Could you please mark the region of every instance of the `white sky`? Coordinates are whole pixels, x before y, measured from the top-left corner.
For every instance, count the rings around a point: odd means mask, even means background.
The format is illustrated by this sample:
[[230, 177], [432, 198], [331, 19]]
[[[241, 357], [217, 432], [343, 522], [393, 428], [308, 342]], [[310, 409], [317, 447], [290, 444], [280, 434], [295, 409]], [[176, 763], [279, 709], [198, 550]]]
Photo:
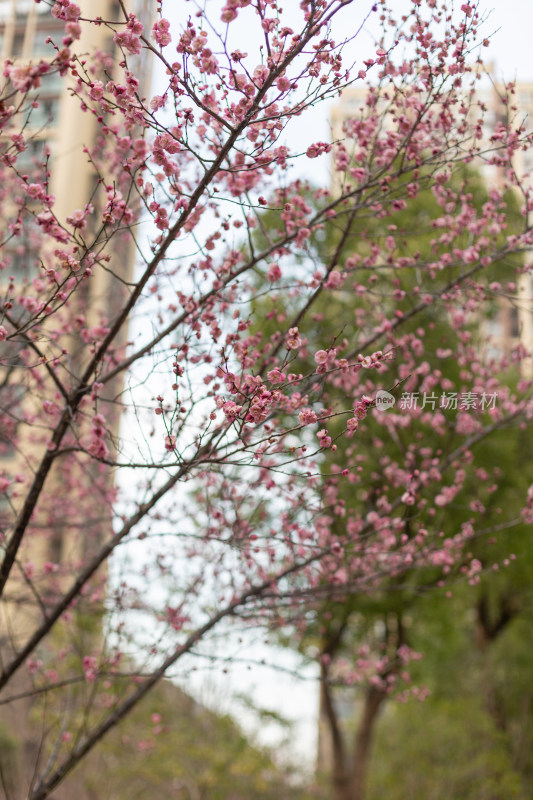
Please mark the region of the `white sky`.
[[507, 79], [533, 80], [533, 54], [531, 42], [531, 33], [533, 29], [533, 0], [494, 0], [490, 2], [484, 1], [484, 7], [492, 10], [486, 26], [488, 32], [496, 31], [490, 48], [487, 52], [492, 55], [496, 63], [497, 75], [501, 74]]

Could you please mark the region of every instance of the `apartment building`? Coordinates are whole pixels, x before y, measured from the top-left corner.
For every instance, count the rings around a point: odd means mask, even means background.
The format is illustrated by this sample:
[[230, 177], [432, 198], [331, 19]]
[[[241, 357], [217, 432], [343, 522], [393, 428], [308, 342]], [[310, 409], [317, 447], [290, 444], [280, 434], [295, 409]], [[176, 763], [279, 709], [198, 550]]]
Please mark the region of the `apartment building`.
[[[16, 167], [19, 174], [27, 174], [29, 183], [34, 171], [42, 177], [45, 153], [49, 153], [49, 192], [55, 197], [54, 212], [61, 223], [77, 208], [83, 208], [91, 197], [97, 205], [99, 196], [96, 191], [98, 176], [85, 151], [91, 151], [99, 133], [99, 126], [94, 114], [83, 112], [79, 99], [71, 94], [69, 78], [53, 72], [42, 75], [40, 87], [34, 91], [33, 105], [26, 101], [19, 112], [20, 124], [17, 129], [23, 128], [26, 148], [18, 157]], [[0, 46], [2, 58], [23, 64], [45, 60], [55, 54], [54, 46], [61, 48], [65, 23], [51, 15], [51, 5], [33, 0], [0, 0]], [[98, 324], [101, 319], [112, 320], [121, 305], [124, 293], [119, 285], [133, 276], [134, 252], [132, 244], [126, 237], [117, 237], [112, 252], [114, 275], [104, 270], [96, 271], [82, 296], [87, 327]], [[42, 259], [47, 262], [39, 230], [31, 211], [23, 215], [21, 230], [14, 235], [5, 236], [1, 256], [5, 266], [0, 273], [0, 287], [12, 279], [18, 287], [40, 275]], [[82, 25], [82, 36], [77, 46], [79, 52], [89, 54], [98, 52], [114, 54], [113, 29], [103, 25]], [[114, 0], [81, 0], [82, 18], [86, 7], [86, 17], [123, 21], [124, 15], [119, 3]], [[147, 93], [151, 76], [146, 61], [137, 56], [132, 58], [131, 67], [141, 80], [140, 92]], [[128, 0], [127, 6], [149, 25], [151, 14], [149, 0]], [[16, 471], [16, 462], [7, 442], [0, 437], [0, 460], [8, 472]], [[12, 391], [9, 397], [0, 397], [0, 406], [16, 399]], [[5, 234], [9, 219], [5, 218], [0, 224], [0, 234]], [[119, 419], [116, 415], [111, 425], [118, 426]]]
[[[69, 90], [69, 79], [55, 72], [43, 75], [40, 88], [35, 91], [33, 104], [26, 102], [19, 112], [20, 128], [24, 129], [26, 148], [17, 160], [17, 170], [22, 174], [42, 173], [45, 153], [49, 153], [49, 190], [55, 197], [54, 211], [59, 221], [64, 221], [75, 209], [83, 207], [94, 194], [97, 176], [83, 148], [92, 150], [99, 132], [95, 115], [81, 111], [79, 100]], [[65, 23], [51, 15], [51, 4], [29, 0], [0, 0], [0, 49], [2, 58], [23, 65], [53, 57], [55, 45], [61, 49]], [[38, 759], [39, 737], [31, 725], [31, 701], [0, 708], [0, 771], [2, 780], [8, 782], [16, 799], [25, 797], [25, 786]], [[83, 310], [88, 326], [96, 324], [103, 318], [112, 319], [122, 304], [124, 283], [133, 277], [134, 247], [126, 237], [116, 237], [116, 244], [111, 244], [111, 256], [116, 263], [114, 274], [101, 270], [92, 278], [82, 296]], [[47, 258], [32, 213], [25, 213], [17, 235], [5, 236], [9, 218], [0, 221], [0, 236], [4, 243], [1, 255], [5, 267], [0, 273], [0, 289], [12, 280], [22, 290], [40, 273], [42, 260]], [[25, 601], [22, 579], [13, 596], [4, 598], [0, 607], [0, 665], [6, 652], [13, 653], [27, 637], [34, 621], [36, 605]], [[37, 569], [46, 562], [58, 563], [76, 561], [81, 555], [79, 537], [72, 536], [72, 527], [62, 525], [59, 514], [54, 529], [33, 540], [30, 553], [24, 552], [23, 559], [31, 558]], [[0, 413], [15, 420], [19, 405], [35, 403], [37, 399], [26, 395], [15, 374], [9, 375], [10, 363], [17, 365], [17, 348], [1, 343], [4, 350], [0, 365]], [[81, 38], [77, 45], [79, 52], [90, 54], [98, 50], [113, 55], [114, 47], [112, 30], [104, 25], [83, 25]], [[20, 471], [24, 456], [24, 444], [18, 452], [12, 447], [12, 431], [0, 432], [0, 474], [12, 475]], [[109, 0], [78, 0], [84, 17], [120, 20], [125, 17], [119, 3]], [[147, 0], [128, 0], [126, 7], [137, 14], [149, 28], [153, 5]], [[137, 56], [132, 66], [141, 82], [141, 91], [147, 95], [151, 76], [146, 61]], [[111, 509], [103, 505], [98, 511], [103, 535], [110, 530]], [[48, 492], [53, 495], [55, 482], [58, 509], [62, 499], [57, 474], [51, 473]], [[111, 412], [107, 419], [108, 428], [118, 433], [119, 412]], [[120, 377], [108, 391], [116, 394], [121, 390]], [[14, 737], [19, 742], [12, 753], [6, 744]], [[89, 468], [85, 477], [89, 488], [93, 477]], [[47, 521], [37, 519], [36, 524], [44, 528]], [[0, 522], [7, 511], [0, 506]], [[99, 533], [93, 533], [93, 543], [97, 542]], [[69, 356], [76, 360], [74, 349]]]

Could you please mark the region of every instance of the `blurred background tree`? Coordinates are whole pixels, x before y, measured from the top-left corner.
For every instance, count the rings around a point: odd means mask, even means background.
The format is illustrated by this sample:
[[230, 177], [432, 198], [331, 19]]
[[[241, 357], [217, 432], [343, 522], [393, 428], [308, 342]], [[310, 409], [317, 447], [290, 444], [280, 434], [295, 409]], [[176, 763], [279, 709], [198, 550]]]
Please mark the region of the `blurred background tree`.
[[[533, 554], [528, 541], [528, 524], [517, 512], [530, 483], [525, 426], [513, 421], [486, 440], [481, 427], [491, 428], [490, 418], [482, 409], [466, 408], [482, 424], [470, 429], [459, 407], [441, 408], [440, 398], [445, 394], [490, 393], [490, 372], [505, 372], [510, 397], [522, 375], [488, 339], [488, 319], [471, 318], [458, 324], [440, 304], [416, 309], [423, 293], [437, 293], [455, 278], [462, 265], [450, 263], [449, 272], [435, 272], [430, 282], [422, 269], [390, 270], [402, 258], [437, 262], [446, 250], [446, 240], [438, 241], [432, 222], [443, 212], [435, 192], [424, 190], [404, 209], [393, 211], [384, 220], [366, 213], [354, 220], [347, 236], [333, 222], [314, 235], [311, 253], [316, 269], [337, 274], [338, 291], [323, 302], [317, 292], [313, 312], [299, 327], [314, 353], [318, 334], [342, 353], [347, 343], [372, 341], [374, 332], [365, 321], [375, 319], [374, 307], [400, 309], [407, 318], [386, 369], [365, 372], [362, 388], [371, 399], [378, 389], [387, 389], [397, 397], [394, 411], [374, 411], [361, 421], [353, 444], [362, 473], [340, 482], [338, 468], [351, 446], [343, 436], [343, 416], [330, 418], [327, 429], [339, 449], [323, 451], [320, 468], [325, 496], [333, 489], [330, 525], [341, 545], [351, 520], [365, 520], [381, 503], [391, 502], [382, 487], [399, 470], [421, 470], [425, 454], [448, 454], [443, 480], [452, 489], [436, 515], [432, 508], [405, 521], [410, 537], [429, 528], [449, 539], [451, 548], [460, 547], [460, 530], [475, 524], [476, 534], [440, 592], [428, 593], [437, 581], [437, 571], [410, 566], [366, 595], [340, 584], [337, 597], [329, 596], [302, 620], [289, 619], [280, 640], [321, 664], [321, 696], [318, 768], [337, 800], [400, 798], [481, 800], [505, 796], [524, 799], [532, 794], [532, 668], [526, 656], [532, 634], [523, 630], [532, 609]], [[278, 293], [263, 294], [258, 282], [254, 312], [261, 341], [274, 342], [278, 323], [292, 317], [290, 284], [280, 285]], [[315, 400], [315, 409], [337, 411], [347, 396], [343, 378], [329, 382], [327, 393], [313, 375], [316, 364], [302, 360], [289, 363], [286, 370], [304, 375], [303, 386]], [[512, 285], [522, 260], [516, 256], [492, 264], [493, 316], [512, 306]], [[467, 193], [480, 211], [490, 202], [487, 188], [478, 173], [459, 164], [454, 179], [456, 203]], [[256, 242], [261, 249], [283, 225], [280, 213], [269, 211], [260, 216]], [[521, 225], [516, 197], [506, 194], [500, 207], [506, 237]], [[392, 253], [382, 264], [369, 266], [364, 262], [375, 247]], [[403, 389], [419, 397], [418, 408], [400, 408]], [[453, 492], [454, 474], [465, 467], [469, 473], [462, 490]], [[478, 371], [466, 369], [465, 353], [477, 352]], [[323, 192], [307, 187], [307, 202], [320, 205]], [[354, 282], [359, 285], [357, 308], [353, 306], [353, 293], [343, 289]], [[467, 574], [466, 559], [479, 563], [479, 574]], [[461, 449], [475, 436], [473, 458]], [[368, 682], [365, 676], [371, 663], [378, 675]], [[424, 394], [435, 397], [422, 412]], [[424, 383], [426, 374], [438, 376], [430, 386]], [[472, 292], [488, 290], [472, 281]], [[407, 701], [390, 705], [389, 697]], [[468, 234], [465, 230], [462, 246], [467, 247]], [[272, 202], [281, 208], [285, 197]]]

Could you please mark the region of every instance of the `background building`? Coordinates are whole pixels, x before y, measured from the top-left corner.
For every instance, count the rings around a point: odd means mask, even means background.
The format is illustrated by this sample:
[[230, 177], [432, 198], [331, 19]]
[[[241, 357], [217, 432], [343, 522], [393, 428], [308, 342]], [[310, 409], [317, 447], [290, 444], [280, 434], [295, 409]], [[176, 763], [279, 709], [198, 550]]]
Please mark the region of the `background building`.
[[[27, 175], [30, 183], [34, 173], [41, 180], [45, 167], [49, 172], [48, 190], [55, 198], [53, 210], [60, 224], [77, 208], [83, 208], [90, 198], [98, 210], [99, 196], [98, 191], [99, 175], [87, 154], [92, 152], [100, 132], [100, 126], [94, 115], [82, 110], [80, 100], [71, 92], [72, 78], [61, 76], [56, 70], [42, 76], [41, 85], [22, 105], [17, 116], [16, 130], [24, 129], [25, 149], [18, 155], [15, 168], [19, 175]], [[2, 58], [17, 64], [37, 63], [53, 56], [63, 46], [64, 22], [52, 16], [50, 5], [29, 0], [0, 0], [0, 41]], [[102, 319], [112, 320], [120, 308], [124, 297], [123, 282], [133, 277], [134, 251], [131, 236], [114, 236], [109, 249], [113, 269], [95, 271], [84, 292], [80, 293], [83, 309], [71, 308], [71, 316], [82, 310], [86, 327], [99, 324]], [[13, 280], [21, 292], [41, 272], [43, 263], [54, 259], [53, 253], [43, 252], [42, 236], [29, 207], [22, 216], [20, 229], [13, 234], [8, 231], [8, 217], [0, 225], [3, 243], [1, 254], [4, 268], [0, 273], [0, 286]], [[106, 73], [111, 77], [115, 47], [111, 26], [84, 24], [77, 47], [79, 52], [111, 54], [111, 66], [105, 66]], [[79, 5], [87, 7], [86, 17], [114, 21], [123, 20], [124, 16], [119, 4], [111, 0], [86, 0]], [[148, 60], [135, 57], [131, 63], [140, 81], [140, 93], [148, 94], [151, 75]], [[7, 439], [0, 450], [1, 467], [16, 473], [17, 461]], [[149, 25], [150, 16], [148, 0], [132, 0], [125, 4]], [[9, 378], [0, 396], [0, 404], [6, 411], [18, 394]], [[107, 420], [115, 433], [120, 421], [116, 413]], [[119, 390], [121, 383], [115, 383], [110, 392]]]
[[[98, 175], [87, 155], [96, 144], [100, 126], [94, 115], [83, 111], [79, 100], [69, 89], [72, 79], [53, 71], [42, 76], [41, 85], [21, 106], [17, 114], [15, 131], [23, 130], [26, 147], [18, 156], [15, 167], [19, 175], [40, 176], [49, 169], [49, 193], [55, 196], [54, 213], [62, 223], [76, 208], [83, 208], [90, 198], [98, 209]], [[2, 58], [20, 66], [51, 59], [62, 46], [65, 22], [51, 15], [51, 5], [30, 0], [0, 0], [0, 47]], [[40, 738], [30, 699], [0, 708], [0, 775], [12, 792], [8, 800], [23, 800], [39, 756]], [[0, 474], [14, 475], [24, 467], [24, 451], [33, 448], [31, 426], [16, 426], [20, 410], [42, 400], [26, 394], [18, 365], [18, 346], [5, 343], [0, 365], [0, 415], [5, 428], [0, 438]], [[42, 535], [31, 539], [20, 560], [31, 559], [38, 573], [45, 562], [61, 566], [77, 561], [83, 556], [73, 520], [63, 520], [63, 505], [74, 500], [68, 497], [69, 485], [56, 467], [50, 477], [47, 492], [56, 508], [42, 511], [34, 526], [41, 527]], [[83, 312], [86, 326], [96, 325], [104, 319], [112, 320], [120, 308], [124, 297], [124, 282], [133, 278], [134, 250], [131, 237], [116, 236], [108, 249], [114, 270], [98, 270], [79, 297], [82, 308], [71, 306], [69, 313]], [[4, 267], [0, 274], [0, 288], [12, 282], [22, 295], [42, 271], [42, 264], [55, 255], [44, 250], [39, 229], [29, 207], [22, 216], [20, 228], [14, 233], [7, 228], [11, 220], [7, 214], [0, 224], [1, 257]], [[22, 580], [0, 604], [0, 665], [3, 656], [16, 652], [34, 623], [38, 607], [25, 599], [28, 588]], [[90, 464], [84, 477], [87, 497], [95, 490], [93, 517], [88, 518], [81, 498], [79, 524], [85, 523], [90, 533], [82, 547], [94, 547], [110, 529], [112, 508], [98, 499], [96, 475]], [[78, 52], [92, 54], [99, 52], [112, 56], [106, 72], [112, 77], [112, 62], [116, 55], [112, 27], [83, 24], [81, 39], [75, 44]], [[118, 22], [125, 18], [120, 5], [112, 0], [78, 0], [83, 16]], [[131, 65], [140, 81], [140, 93], [149, 94], [150, 60], [135, 57]], [[146, 0], [129, 0], [125, 5], [137, 14], [149, 30], [153, 4]], [[69, 366], [74, 379], [82, 366], [85, 349], [80, 347], [78, 356], [75, 347], [68, 347], [72, 360]], [[112, 435], [118, 433], [120, 418], [118, 410], [110, 410], [106, 422]], [[26, 689], [26, 679], [21, 677], [17, 686], [10, 685], [10, 695]], [[37, 582], [34, 586], [46, 606], [47, 586]], [[122, 379], [118, 377], [108, 390], [113, 397], [120, 392]], [[0, 507], [0, 518], [17, 510]], [[23, 443], [18, 450], [12, 445], [15, 437]], [[23, 316], [22, 306], [16, 312]]]

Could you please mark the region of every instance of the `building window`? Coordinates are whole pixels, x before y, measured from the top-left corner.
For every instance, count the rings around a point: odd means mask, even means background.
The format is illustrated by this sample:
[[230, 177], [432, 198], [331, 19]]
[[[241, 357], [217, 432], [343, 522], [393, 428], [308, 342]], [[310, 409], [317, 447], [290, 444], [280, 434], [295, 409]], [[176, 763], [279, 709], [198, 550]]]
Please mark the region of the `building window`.
[[21, 174], [27, 173], [32, 174], [38, 170], [42, 172], [42, 166], [45, 156], [46, 139], [33, 138], [26, 141], [25, 150], [19, 153], [17, 157], [17, 168]]
[[0, 459], [12, 458], [15, 454], [15, 442], [19, 421], [18, 416], [22, 399], [25, 393], [24, 387], [15, 385], [8, 383], [3, 383], [0, 387]]
[[29, 247], [21, 246], [8, 255], [9, 261], [9, 274], [14, 276], [17, 282], [30, 275], [35, 274], [35, 268], [40, 264], [38, 251]]
[[510, 334], [512, 338], [518, 338], [520, 335], [520, 326], [519, 313], [516, 307], [512, 306], [510, 310]]
[[49, 37], [54, 39], [54, 32], [46, 29], [36, 29], [35, 35], [32, 47], [32, 55], [37, 56], [54, 56], [54, 49], [52, 44], [46, 41]]
[[57, 70], [55, 70], [44, 74], [41, 78], [41, 85], [42, 83], [41, 93], [45, 93], [51, 95], [59, 95], [61, 91], [63, 83], [61, 76]]
[[24, 41], [25, 35], [25, 31], [16, 31], [13, 38], [12, 51], [12, 56], [18, 56], [22, 55], [23, 51]]
[[0, 459], [12, 458], [15, 453], [15, 442], [21, 409], [21, 404], [25, 394], [25, 387], [17, 378], [17, 368], [20, 364], [20, 345], [8, 340], [3, 345], [4, 349], [0, 371]]
[[58, 106], [58, 98], [40, 98], [35, 100], [39, 105], [33, 109], [33, 107], [28, 110], [27, 123], [30, 127], [39, 129], [43, 127], [57, 122]]
[[40, 263], [39, 255], [41, 242], [41, 232], [33, 217], [28, 215], [24, 218], [22, 230], [17, 236], [10, 239], [6, 244], [4, 250], [6, 258], [6, 268], [3, 272], [14, 277], [16, 283], [21, 283], [26, 279], [30, 279], [37, 274]]

